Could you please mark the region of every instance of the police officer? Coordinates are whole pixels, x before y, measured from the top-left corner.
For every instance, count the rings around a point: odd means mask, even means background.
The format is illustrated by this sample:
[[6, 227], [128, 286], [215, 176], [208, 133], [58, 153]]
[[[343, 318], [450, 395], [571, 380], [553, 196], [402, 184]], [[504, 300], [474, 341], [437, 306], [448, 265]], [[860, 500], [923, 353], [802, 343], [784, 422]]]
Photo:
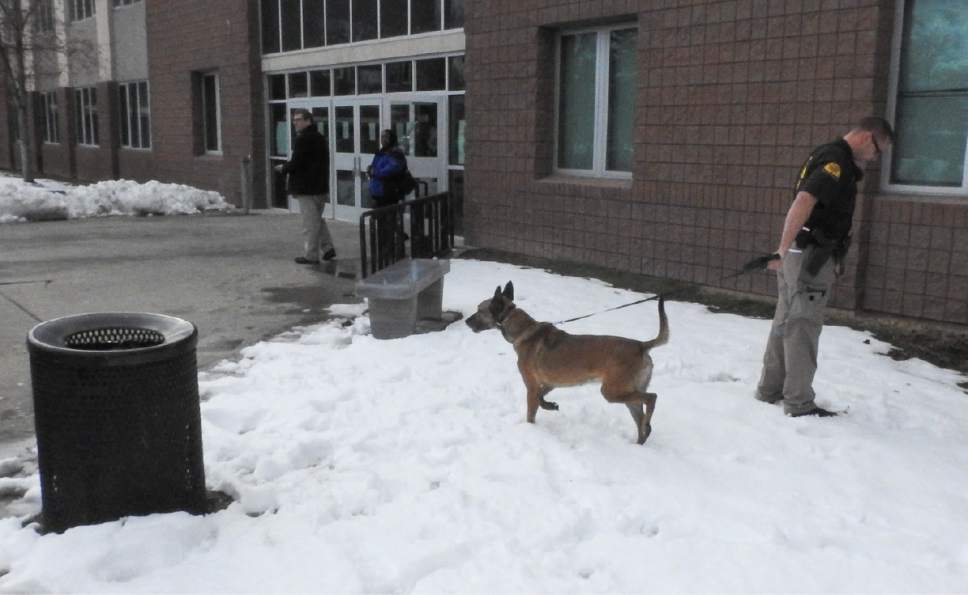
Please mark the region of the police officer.
[[770, 403], [782, 402], [786, 414], [794, 417], [808, 415], [827, 417], [837, 414], [820, 407], [814, 402], [813, 379], [816, 370], [819, 337], [823, 324], [824, 309], [829, 299], [832, 286], [848, 247], [858, 182], [863, 178], [863, 166], [880, 157], [881, 153], [895, 139], [890, 123], [879, 117], [867, 117], [841, 138], [813, 149], [800, 171], [795, 187], [795, 198], [787, 213], [777, 253], [780, 258], [770, 262], [769, 268], [777, 272], [778, 302], [764, 357], [763, 369], [756, 395], [757, 399]]

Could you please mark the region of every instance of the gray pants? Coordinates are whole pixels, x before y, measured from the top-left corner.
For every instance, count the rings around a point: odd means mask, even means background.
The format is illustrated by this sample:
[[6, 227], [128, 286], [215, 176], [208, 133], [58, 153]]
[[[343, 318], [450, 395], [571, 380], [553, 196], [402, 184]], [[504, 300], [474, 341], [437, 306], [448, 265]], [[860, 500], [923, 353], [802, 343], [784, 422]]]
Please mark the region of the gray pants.
[[796, 414], [811, 410], [815, 405], [812, 384], [816, 369], [819, 338], [823, 326], [824, 312], [835, 276], [833, 259], [828, 260], [814, 277], [802, 267], [815, 247], [809, 246], [802, 253], [791, 251], [787, 253], [777, 274], [778, 288], [778, 302], [763, 361], [763, 369], [756, 396], [760, 400], [773, 403], [783, 399], [785, 413]]
[[325, 253], [334, 247], [331, 236], [326, 223], [322, 218], [322, 213], [327, 200], [327, 195], [291, 195], [298, 201], [302, 218], [304, 245], [304, 256], [307, 260], [320, 261]]

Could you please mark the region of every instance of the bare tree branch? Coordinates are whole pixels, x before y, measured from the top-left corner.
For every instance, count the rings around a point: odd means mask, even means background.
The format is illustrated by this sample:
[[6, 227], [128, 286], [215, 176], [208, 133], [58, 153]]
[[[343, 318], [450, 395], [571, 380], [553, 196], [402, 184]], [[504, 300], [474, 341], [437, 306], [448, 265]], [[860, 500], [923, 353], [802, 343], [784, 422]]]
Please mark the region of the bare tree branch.
[[61, 74], [61, 62], [57, 56], [67, 56], [69, 62], [77, 63], [87, 58], [97, 62], [96, 45], [86, 40], [69, 40], [64, 33], [67, 28], [64, 23], [52, 16], [50, 0], [0, 0], [0, 74], [6, 82], [7, 91], [16, 108], [19, 136], [21, 167], [25, 180], [32, 180], [31, 165], [36, 149], [29, 129], [30, 81], [37, 82], [39, 77], [53, 77]]

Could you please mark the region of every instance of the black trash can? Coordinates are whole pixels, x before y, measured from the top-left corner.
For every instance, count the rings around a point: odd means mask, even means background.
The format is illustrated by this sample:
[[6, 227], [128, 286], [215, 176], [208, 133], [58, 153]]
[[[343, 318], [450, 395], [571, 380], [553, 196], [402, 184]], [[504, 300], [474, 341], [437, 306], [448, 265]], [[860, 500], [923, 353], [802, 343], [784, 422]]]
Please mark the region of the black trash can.
[[197, 331], [193, 323], [166, 315], [143, 313], [95, 313], [63, 317], [36, 325], [27, 335], [33, 391], [39, 469], [41, 480], [44, 530], [62, 531], [73, 526], [107, 521], [126, 516], [183, 510], [194, 513], [205, 513], [206, 500], [201, 436], [196, 357]]

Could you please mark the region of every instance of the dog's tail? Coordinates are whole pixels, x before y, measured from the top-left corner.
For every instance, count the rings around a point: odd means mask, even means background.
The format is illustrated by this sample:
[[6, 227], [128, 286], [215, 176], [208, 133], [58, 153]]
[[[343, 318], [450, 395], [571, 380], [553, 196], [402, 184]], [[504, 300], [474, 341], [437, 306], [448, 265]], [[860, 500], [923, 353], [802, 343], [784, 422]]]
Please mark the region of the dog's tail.
[[668, 342], [669, 338], [669, 331], [668, 322], [664, 306], [664, 298], [661, 294], [658, 299], [658, 309], [660, 326], [658, 335], [652, 340], [643, 343], [643, 346], [646, 351], [650, 350], [655, 347], [661, 346]]

